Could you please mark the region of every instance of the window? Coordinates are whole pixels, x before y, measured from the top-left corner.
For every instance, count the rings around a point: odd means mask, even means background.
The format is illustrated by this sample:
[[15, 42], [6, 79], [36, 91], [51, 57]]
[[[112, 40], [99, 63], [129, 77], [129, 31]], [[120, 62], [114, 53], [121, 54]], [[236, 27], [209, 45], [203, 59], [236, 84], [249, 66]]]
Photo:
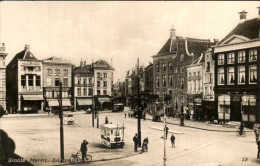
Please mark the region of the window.
[[156, 65], [156, 71], [159, 72], [160, 72], [160, 66], [158, 62]]
[[81, 88], [77, 88], [77, 96], [81, 96]]
[[100, 87], [100, 81], [97, 81], [97, 87]]
[[107, 90], [103, 90], [103, 95], [107, 95]]
[[60, 86], [60, 79], [59, 78], [55, 78], [55, 86]]
[[209, 83], [213, 83], [213, 74], [211, 72], [209, 75]]
[[24, 86], [22, 87], [26, 86], [26, 76], [25, 75], [21, 75], [21, 86]]
[[47, 69], [47, 73], [49, 74], [52, 74], [52, 69]]
[[90, 88], [88, 90], [88, 96], [92, 96], [93, 92], [93, 90], [94, 89]]
[[218, 117], [222, 119], [228, 119], [229, 121], [230, 117], [230, 96], [228, 95], [222, 95], [218, 97]]
[[208, 89], [209, 88], [205, 87], [205, 94], [208, 94]]
[[163, 87], [166, 87], [166, 75], [162, 75]]
[[224, 64], [224, 54], [219, 54], [218, 57], [218, 64], [220, 65]]
[[103, 81], [103, 87], [107, 87], [107, 81]]
[[172, 86], [172, 75], [169, 75], [168, 77], [169, 81], [168, 79], [169, 83], [168, 81], [169, 86]]
[[181, 89], [184, 89], [184, 78], [181, 78]]
[[245, 51], [241, 51], [243, 52], [239, 52], [238, 55], [238, 62], [241, 63], [245, 62]]
[[166, 65], [167, 64], [163, 63], [162, 64], [163, 71], [166, 71]]
[[106, 78], [107, 78], [107, 73], [103, 73], [103, 77]]
[[63, 78], [63, 86], [68, 86], [68, 78]]
[[176, 79], [174, 85], [174, 89], [177, 89], [178, 87], [177, 82], [178, 84], [178, 79]]
[[83, 88], [83, 96], [87, 96], [87, 88]]
[[99, 89], [98, 91], [97, 89], [97, 95], [100, 95], [101, 94]]
[[207, 62], [206, 65], [206, 71], [209, 72], [210, 70], [210, 62]]
[[223, 85], [225, 82], [224, 73], [224, 69], [222, 68], [221, 67], [218, 71], [218, 83], [219, 85]]
[[157, 87], [160, 87], [160, 82], [158, 74], [156, 77], [156, 83]]
[[243, 66], [239, 67], [238, 68], [238, 83], [241, 84], [245, 84], [245, 67]]
[[249, 67], [251, 68], [249, 69], [250, 71], [250, 75], [249, 73], [250, 79], [249, 78], [250, 82], [251, 83], [257, 83], [257, 67], [258, 66], [254, 65]]
[[79, 76], [78, 81], [78, 85], [82, 84], [81, 83], [81, 78]]
[[228, 53], [228, 64], [232, 64], [235, 63], [235, 58], [234, 53]]
[[183, 73], [184, 71], [184, 66], [181, 66], [180, 69], [180, 73]]
[[257, 50], [250, 50], [249, 53], [250, 61], [256, 61], [257, 59]]
[[29, 84], [28, 82], [29, 86], [33, 86], [33, 75], [28, 75], [29, 79]]
[[87, 81], [87, 79], [85, 78], [83, 78], [83, 85], [86, 85]]
[[93, 83], [92, 82], [92, 78], [89, 78], [89, 84]]
[[36, 76], [36, 86], [41, 86], [41, 76]]
[[66, 75], [68, 74], [68, 70], [66, 69], [63, 70], [65, 76]]
[[180, 61], [184, 61], [184, 54], [181, 54], [180, 59]]
[[228, 84], [234, 84], [235, 83], [234, 72], [234, 68], [232, 67], [230, 68], [228, 68]]
[[60, 74], [60, 69], [55, 69], [55, 74]]
[[168, 64], [168, 70], [171, 71], [172, 71], [172, 63], [170, 61]]
[[178, 73], [178, 67], [174, 67], [174, 73]]
[[198, 76], [200, 76], [200, 71], [198, 71]]

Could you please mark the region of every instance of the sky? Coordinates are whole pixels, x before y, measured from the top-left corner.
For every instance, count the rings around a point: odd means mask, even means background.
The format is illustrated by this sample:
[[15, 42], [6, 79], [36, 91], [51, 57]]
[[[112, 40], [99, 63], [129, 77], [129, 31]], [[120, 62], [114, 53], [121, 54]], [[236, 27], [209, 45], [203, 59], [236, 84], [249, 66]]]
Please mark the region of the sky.
[[258, 17], [258, 9], [260, 2], [254, 1], [225, 2], [223, 1], [186, 1], [182, 2], [178, 1], [140, 1], [142, 2], [132, 1], [125, 2], [113, 1], [104, 2], [98, 1], [37, 1], [39, 2], [31, 1], [26, 2], [22, 1], [0, 1], [0, 43], [5, 43], [7, 55], [7, 65], [13, 57], [19, 52], [23, 50], [25, 45], [29, 43], [31, 51], [37, 59], [45, 59], [54, 56], [69, 60], [77, 67], [80, 63], [80, 59], [85, 60], [88, 64], [97, 60], [104, 59], [115, 68], [114, 77], [114, 81], [118, 80], [123, 81], [126, 75], [126, 70], [131, 70], [137, 64], [137, 58], [140, 58], [140, 65], [148, 65], [152, 60], [151, 56], [156, 55], [171, 35], [169, 31], [173, 25], [176, 30], [176, 36], [191, 37], [203, 39], [221, 39], [235, 27], [239, 22], [239, 16], [238, 12], [245, 10], [248, 12], [247, 19]]

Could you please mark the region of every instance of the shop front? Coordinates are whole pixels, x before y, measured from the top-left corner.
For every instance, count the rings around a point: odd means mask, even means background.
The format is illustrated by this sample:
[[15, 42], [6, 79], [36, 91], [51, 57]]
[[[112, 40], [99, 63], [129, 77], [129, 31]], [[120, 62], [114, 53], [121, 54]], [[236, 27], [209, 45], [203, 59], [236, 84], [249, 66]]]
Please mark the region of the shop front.
[[241, 111], [242, 117], [242, 121], [249, 124], [250, 123], [252, 124], [256, 122], [256, 108], [257, 110], [256, 103], [256, 96], [254, 95], [244, 95], [242, 96]]
[[92, 111], [92, 97], [88, 98], [78, 98], [76, 99], [77, 103], [76, 106], [76, 110], [87, 110], [89, 107]]
[[225, 123], [229, 121], [230, 121], [230, 106], [231, 104], [230, 95], [219, 95], [218, 98], [218, 120], [221, 124], [223, 122]]
[[20, 99], [19, 103], [20, 105], [20, 109], [22, 113], [36, 113], [40, 110], [43, 110], [43, 95], [37, 94], [22, 94], [21, 96], [20, 94]]
[[200, 96], [195, 96], [193, 100], [194, 110], [194, 115], [193, 115], [195, 120], [204, 120], [204, 114], [202, 110], [202, 97]]

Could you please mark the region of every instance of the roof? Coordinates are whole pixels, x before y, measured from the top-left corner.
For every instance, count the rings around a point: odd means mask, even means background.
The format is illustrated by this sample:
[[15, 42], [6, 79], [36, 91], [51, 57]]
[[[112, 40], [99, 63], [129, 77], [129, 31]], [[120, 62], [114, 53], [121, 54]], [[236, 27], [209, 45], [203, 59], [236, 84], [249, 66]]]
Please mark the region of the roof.
[[63, 64], [70, 64], [72, 63], [68, 60], [64, 60], [64, 59], [53, 56], [53, 57], [48, 58], [44, 60], [43, 59], [43, 63], [48, 63]]
[[194, 61], [193, 61], [191, 65], [196, 65], [200, 64], [204, 62], [204, 56], [205, 58], [204, 54], [200, 54], [202, 55], [199, 57]]
[[91, 65], [86, 65], [82, 67], [78, 66], [80, 67], [75, 67], [74, 69], [74, 73], [77, 74], [92, 74], [93, 76], [93, 74], [92, 70]]
[[99, 60], [95, 62], [94, 65], [94, 69], [110, 70], [114, 70], [114, 68], [104, 60]]
[[240, 23], [227, 35], [216, 45], [220, 45], [225, 43], [222, 43], [227, 40], [229, 38], [234, 35], [242, 36], [252, 40], [252, 39], [256, 39], [260, 37], [259, 36], [260, 19], [256, 18], [252, 19], [243, 21], [245, 22]]
[[101, 128], [113, 129], [117, 129], [126, 128], [124, 127], [119, 125], [113, 124], [104, 124], [100, 126], [102, 127]]

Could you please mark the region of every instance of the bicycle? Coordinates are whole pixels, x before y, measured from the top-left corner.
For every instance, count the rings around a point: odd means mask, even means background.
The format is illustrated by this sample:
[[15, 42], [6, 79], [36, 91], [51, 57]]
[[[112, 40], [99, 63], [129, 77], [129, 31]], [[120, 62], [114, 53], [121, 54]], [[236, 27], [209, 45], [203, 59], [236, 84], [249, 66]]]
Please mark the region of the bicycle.
[[244, 131], [243, 130], [241, 135], [240, 134], [240, 130], [237, 130], [236, 133], [237, 136], [242, 136], [245, 137], [246, 136], [246, 132]]
[[[79, 157], [79, 153], [81, 153], [79, 150], [76, 154], [72, 154], [70, 158], [69, 157], [69, 162], [72, 163], [81, 163], [82, 161], [83, 160]], [[88, 154], [86, 154], [85, 159], [86, 162], [91, 162], [92, 160], [92, 156]]]

